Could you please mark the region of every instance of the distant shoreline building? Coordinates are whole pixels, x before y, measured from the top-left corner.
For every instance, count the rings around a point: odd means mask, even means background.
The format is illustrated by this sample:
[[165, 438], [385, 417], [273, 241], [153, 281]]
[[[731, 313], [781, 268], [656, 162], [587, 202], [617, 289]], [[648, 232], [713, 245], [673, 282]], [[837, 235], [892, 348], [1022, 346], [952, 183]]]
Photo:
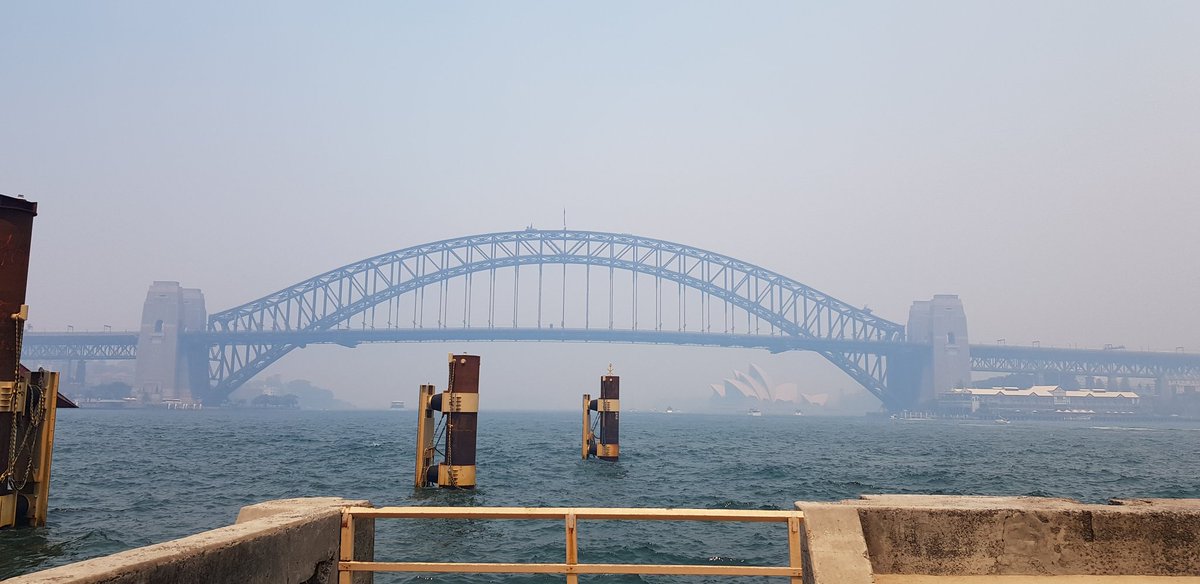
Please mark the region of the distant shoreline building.
[[1059, 386], [1042, 385], [1023, 389], [1011, 387], [977, 388], [957, 388], [940, 394], [937, 400], [937, 408], [943, 415], [961, 415], [973, 417], [1043, 417], [1078, 418], [1094, 416], [1122, 416], [1143, 414], [1143, 403], [1140, 395], [1136, 392], [1124, 390], [1090, 389], [1066, 390]]

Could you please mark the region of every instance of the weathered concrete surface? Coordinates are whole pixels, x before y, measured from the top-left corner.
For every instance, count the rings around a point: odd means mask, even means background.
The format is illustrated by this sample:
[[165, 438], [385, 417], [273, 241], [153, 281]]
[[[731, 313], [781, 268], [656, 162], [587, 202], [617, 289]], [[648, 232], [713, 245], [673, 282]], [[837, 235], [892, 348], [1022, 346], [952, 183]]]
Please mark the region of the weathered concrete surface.
[[[192, 536], [5, 580], [9, 584], [85, 584], [96, 583], [133, 584], [225, 582], [309, 584], [329, 584], [337, 581], [337, 561], [340, 544], [341, 509], [345, 506], [370, 506], [368, 501], [325, 497], [271, 501], [243, 508], [235, 525], [205, 532]], [[374, 523], [359, 521], [356, 525], [356, 560], [373, 560]], [[356, 574], [356, 582], [370, 583], [372, 574]]]
[[[1122, 501], [1112, 505], [1087, 505], [1068, 500], [1027, 497], [971, 497], [880, 495], [840, 503], [857, 511], [874, 573], [942, 576], [993, 575], [1115, 575], [1138, 576], [1200, 576], [1200, 500], [1148, 500]], [[797, 502], [798, 508], [804, 509], [810, 504]]]
[[[804, 581], [809, 584], [917, 584], [982, 583], [1011, 584], [1119, 584], [1144, 583], [1200, 584], [1200, 500], [1119, 500], [1110, 505], [1086, 505], [1063, 499], [1015, 497], [966, 497], [881, 495], [837, 503], [795, 503], [805, 516], [801, 542], [805, 565]], [[242, 508], [235, 525], [177, 540], [11, 579], [11, 584], [224, 582], [322, 584], [335, 582], [342, 507], [370, 503], [333, 498], [275, 500]], [[373, 560], [374, 523], [369, 520], [358, 520], [355, 559]], [[371, 582], [371, 573], [356, 574], [355, 582]]]
[[875, 582], [879, 584], [1200, 584], [1200, 577], [1186, 576], [1115, 576], [1093, 575], [1063, 575], [1047, 576], [1025, 575], [976, 576], [888, 575], [877, 575]]
[[803, 507], [797, 506], [804, 514], [803, 530], [801, 542], [804, 565], [804, 579], [805, 584], [824, 583], [855, 584], [869, 584], [873, 582], [871, 565], [857, 510], [853, 507], [835, 504], [805, 503]]

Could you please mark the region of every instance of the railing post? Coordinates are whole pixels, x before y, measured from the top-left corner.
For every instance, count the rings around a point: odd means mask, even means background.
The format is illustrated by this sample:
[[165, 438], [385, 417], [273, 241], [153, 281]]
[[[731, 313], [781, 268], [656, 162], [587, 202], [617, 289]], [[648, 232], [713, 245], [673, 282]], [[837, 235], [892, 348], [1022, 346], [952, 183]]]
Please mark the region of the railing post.
[[[374, 572], [513, 574], [565, 574], [567, 584], [578, 584], [579, 574], [759, 576], [789, 577], [793, 584], [803, 583], [803, 565], [800, 530], [804, 515], [798, 511], [742, 511], [691, 509], [519, 508], [479, 507], [397, 507], [379, 508], [347, 507], [342, 510], [338, 572], [338, 584], [351, 584], [357, 581], [370, 582]], [[580, 563], [578, 548], [578, 520], [582, 518], [595, 520], [654, 521], [725, 521], [786, 523], [788, 527], [789, 566], [749, 566]], [[563, 520], [565, 531], [565, 561], [561, 563], [413, 562], [376, 562], [372, 557], [374, 522], [376, 518], [530, 520]], [[355, 545], [358, 535], [364, 539]], [[355, 561], [356, 554], [365, 559]], [[356, 576], [355, 572], [371, 572]]]
[[[802, 569], [802, 553], [800, 535], [800, 518], [794, 514], [788, 518], [788, 533], [789, 555], [790, 566], [794, 569]], [[803, 578], [799, 576], [791, 576], [791, 584], [802, 584]]]
[[[354, 560], [354, 519], [352, 514], [347, 511], [343, 511], [341, 526], [339, 553], [339, 558], [341, 562], [349, 562]], [[343, 569], [339, 566], [338, 578], [339, 584], [352, 584], [354, 572], [348, 569]]]
[[[578, 562], [577, 529], [577, 519], [575, 513], [567, 512], [565, 520], [566, 542], [566, 563], [570, 571]], [[578, 584], [578, 574], [571, 572], [567, 572], [567, 584]]]

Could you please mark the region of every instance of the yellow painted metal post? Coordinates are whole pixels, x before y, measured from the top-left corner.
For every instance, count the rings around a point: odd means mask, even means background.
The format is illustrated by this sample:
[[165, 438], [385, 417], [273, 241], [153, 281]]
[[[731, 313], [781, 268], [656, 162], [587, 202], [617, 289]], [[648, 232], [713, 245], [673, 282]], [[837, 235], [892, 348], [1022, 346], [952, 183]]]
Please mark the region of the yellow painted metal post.
[[39, 372], [43, 389], [43, 394], [45, 417], [41, 428], [36, 475], [36, 503], [32, 510], [33, 514], [30, 520], [30, 525], [36, 527], [45, 526], [48, 516], [48, 504], [57, 407], [59, 380], [59, 372]]
[[[351, 513], [344, 511], [342, 517], [341, 533], [339, 558], [341, 562], [351, 562], [354, 558], [354, 518]], [[352, 570], [344, 569], [339, 564], [339, 584], [352, 584], [353, 574]]]
[[[568, 513], [565, 518], [566, 534], [566, 563], [569, 570], [573, 568], [578, 562], [577, 525], [577, 516], [573, 513]], [[578, 584], [578, 577], [577, 573], [567, 572], [567, 584]]]
[[589, 456], [589, 437], [590, 415], [589, 407], [590, 401], [590, 394], [583, 394], [582, 405], [583, 412], [582, 415], [582, 459], [587, 460]]
[[16, 524], [16, 498], [18, 495], [15, 491], [9, 494], [0, 495], [0, 528], [11, 527]]
[[[794, 515], [788, 518], [788, 524], [787, 522], [790, 567], [797, 569], [802, 569], [802, 553], [800, 535], [800, 525], [801, 521], [799, 516]], [[802, 584], [802, 577], [796, 576], [791, 576], [791, 584]]]
[[435, 392], [435, 386], [427, 384], [420, 386], [417, 403], [418, 423], [416, 451], [416, 463], [414, 481], [414, 487], [419, 488], [424, 487], [428, 482], [428, 470], [432, 463], [434, 451], [434, 427], [433, 410], [430, 406], [430, 401]]

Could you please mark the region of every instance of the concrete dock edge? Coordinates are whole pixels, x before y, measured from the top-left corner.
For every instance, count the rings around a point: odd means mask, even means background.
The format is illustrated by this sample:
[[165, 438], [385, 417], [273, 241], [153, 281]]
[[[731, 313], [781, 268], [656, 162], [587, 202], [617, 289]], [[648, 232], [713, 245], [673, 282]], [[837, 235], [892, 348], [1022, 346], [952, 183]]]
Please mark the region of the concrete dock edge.
[[[192, 582], [222, 582], [310, 584], [336, 583], [342, 508], [346, 506], [370, 506], [370, 501], [323, 497], [277, 500], [244, 507], [239, 514], [236, 524], [183, 538], [37, 572], [7, 580], [7, 584], [142, 584]], [[361, 522], [356, 527], [356, 560], [373, 560], [373, 523]], [[355, 583], [370, 584], [372, 573], [356, 574]]]
[[[1069, 581], [1080, 576], [1093, 576], [1099, 581], [1125, 582], [1166, 578], [1192, 581], [1200, 576], [1200, 499], [1117, 500], [1108, 505], [1085, 504], [1070, 500], [1035, 497], [995, 497], [904, 495], [866, 495], [859, 499], [833, 503], [798, 502], [795, 506], [806, 514], [806, 560], [812, 565], [810, 584], [842, 582], [931, 582], [959, 578], [991, 579], [997, 582]], [[862, 578], [864, 560], [874, 580]]]
[[797, 503], [796, 507], [805, 514], [801, 539], [805, 573], [804, 584], [826, 583], [831, 582], [849, 584], [870, 584], [874, 582], [872, 569], [865, 540], [856, 508], [837, 504], [807, 503]]

